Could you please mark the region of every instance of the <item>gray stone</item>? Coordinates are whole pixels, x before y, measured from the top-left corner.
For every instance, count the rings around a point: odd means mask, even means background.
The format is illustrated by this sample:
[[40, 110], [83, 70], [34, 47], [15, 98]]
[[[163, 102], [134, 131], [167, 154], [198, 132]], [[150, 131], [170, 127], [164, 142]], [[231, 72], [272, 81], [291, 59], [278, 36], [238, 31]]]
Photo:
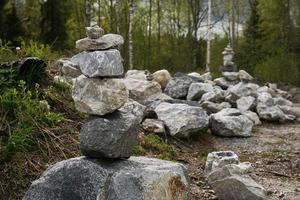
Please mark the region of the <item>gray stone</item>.
[[236, 72], [223, 72], [222, 74], [227, 81], [236, 81], [238, 78], [238, 73]]
[[115, 49], [110, 49], [112, 50], [87, 52], [85, 51], [76, 55], [71, 58], [71, 61], [75, 64], [79, 66], [83, 74], [90, 78], [95, 77], [119, 77], [123, 76], [124, 71], [122, 62], [122, 58], [120, 53], [119, 51]]
[[249, 83], [245, 83], [241, 82], [237, 84], [228, 88], [227, 92], [226, 90], [226, 95], [225, 100], [233, 104], [236, 104], [236, 102], [239, 98], [247, 96], [251, 96], [256, 97], [257, 95], [257, 91], [259, 87], [257, 84]]
[[208, 154], [205, 167], [205, 173], [207, 174], [217, 169], [229, 164], [239, 164], [239, 159], [237, 155], [234, 152], [230, 151], [220, 151], [218, 152], [212, 152]]
[[200, 106], [206, 110], [209, 115], [213, 113], [216, 113], [222, 110], [223, 109], [227, 108], [231, 108], [231, 104], [227, 103], [229, 102], [224, 102], [220, 104], [214, 103], [209, 101], [205, 101], [201, 103]]
[[236, 103], [237, 103], [237, 108], [242, 112], [250, 110], [254, 108], [255, 106], [255, 101], [256, 99], [254, 97], [250, 96], [246, 96], [244, 97], [240, 97], [242, 98], [238, 99]]
[[165, 89], [168, 83], [171, 79], [172, 78], [170, 74], [167, 70], [164, 69], [162, 70], [157, 71], [150, 75], [150, 78], [151, 80], [156, 82], [160, 84], [163, 91]]
[[253, 179], [246, 175], [238, 175], [236, 167], [230, 167], [230, 165], [227, 165], [210, 173], [207, 179], [208, 183], [215, 192], [218, 198], [218, 199], [242, 200], [267, 200], [266, 193], [264, 188], [253, 180]]
[[205, 110], [200, 107], [194, 107], [184, 104], [179, 104], [161, 103], [156, 107], [155, 111], [159, 119], [165, 122], [165, 124], [169, 130], [171, 135], [177, 137], [186, 138], [194, 134], [199, 133], [207, 130], [209, 121], [208, 116]]
[[132, 157], [127, 160], [116, 160], [113, 162], [106, 160], [96, 159], [89, 159], [85, 157], [79, 157], [60, 162], [47, 169], [38, 180], [34, 181], [22, 200], [65, 200], [67, 199], [78, 200], [148, 200], [154, 198], [158, 200], [189, 200], [189, 183], [185, 168], [182, 164], [150, 158], [140, 157]]
[[88, 117], [82, 126], [80, 133], [80, 147], [82, 154], [89, 157], [98, 158], [127, 158], [131, 156], [132, 147], [137, 143], [137, 138], [139, 131], [139, 127], [140, 119], [134, 115], [130, 113], [115, 111], [115, 112], [101, 117], [99, 116], [92, 116]]
[[189, 88], [187, 98], [187, 100], [196, 101], [200, 100], [203, 94], [214, 91], [214, 89], [212, 85], [208, 83], [192, 83]]
[[147, 100], [150, 101], [164, 101], [171, 100], [173, 99], [169, 96], [163, 93], [156, 93], [158, 94], [154, 94], [150, 96]]
[[185, 99], [188, 94], [188, 92], [190, 85], [194, 82], [193, 79], [188, 76], [183, 76], [179, 77], [173, 77], [168, 83], [164, 91], [167, 95], [173, 98], [178, 99]]
[[166, 132], [164, 122], [162, 120], [152, 119], [146, 119], [142, 124], [142, 126], [145, 132], [150, 133], [161, 134], [165, 134]]
[[68, 79], [70, 79], [75, 78], [81, 75], [81, 71], [79, 67], [73, 63], [68, 59], [61, 59], [57, 61], [56, 60], [55, 66], [57, 66], [60, 72], [61, 77], [62, 76], [64, 76]]
[[135, 79], [144, 80], [146, 81], [148, 76], [150, 75], [150, 72], [147, 70], [128, 70], [125, 75], [125, 78], [128, 79]]
[[238, 73], [238, 77], [240, 81], [247, 83], [252, 81], [254, 79], [250, 74], [243, 70], [240, 70]]
[[254, 112], [250, 111], [245, 111], [241, 113], [249, 119], [255, 124], [253, 125], [260, 125], [262, 124], [260, 120], [258, 115]]
[[269, 93], [263, 92], [258, 94], [256, 110], [260, 118], [260, 119], [273, 122], [273, 121], [278, 122], [282, 122], [291, 121], [295, 120], [296, 117], [293, 115], [287, 115], [282, 111], [278, 105], [275, 105], [274, 99], [272, 97]]
[[217, 103], [220, 103], [224, 101], [225, 99], [225, 91], [221, 89], [214, 88], [214, 90], [210, 92], [206, 93], [202, 95], [201, 100], [200, 102], [209, 101]]
[[221, 88], [225, 90], [229, 88], [231, 86], [237, 84], [237, 81], [229, 81], [227, 80], [223, 77], [219, 78], [218, 78], [213, 81], [217, 84], [215, 85], [217, 85], [221, 87]]
[[300, 109], [295, 109], [295, 107], [289, 106], [279, 106], [280, 109], [287, 115], [295, 116], [296, 118], [300, 118]]
[[199, 73], [195, 72], [192, 72], [186, 75], [196, 77], [198, 78], [201, 78], [201, 75]]
[[90, 27], [86, 27], [85, 29], [86, 31], [86, 35], [89, 37], [87, 38], [93, 39], [97, 39], [103, 36], [104, 32], [104, 30], [100, 27], [97, 25]]
[[122, 36], [115, 34], [107, 34], [97, 39], [86, 38], [76, 41], [76, 48], [85, 51], [96, 51], [105, 50], [117, 47], [123, 44], [124, 44], [124, 40]]
[[231, 108], [226, 108], [219, 112], [210, 116], [210, 126], [213, 134], [220, 136], [227, 137], [250, 137], [251, 135], [252, 128], [254, 124], [250, 119], [242, 114], [239, 110]]
[[161, 86], [156, 82], [139, 79], [125, 78], [123, 81], [126, 87], [129, 91], [129, 94], [130, 98], [136, 101], [142, 101], [146, 100], [150, 97], [154, 95], [158, 95], [162, 93]]
[[139, 123], [141, 123], [143, 121], [145, 114], [146, 106], [143, 105], [131, 99], [129, 99], [120, 109], [119, 107], [119, 111], [125, 113], [130, 113], [134, 115], [134, 116], [138, 118]]
[[206, 82], [207, 81], [211, 81], [212, 80], [212, 76], [211, 76], [210, 72], [209, 72], [202, 74], [200, 77]]
[[82, 75], [74, 79], [72, 92], [72, 96], [75, 103], [76, 108], [80, 111], [86, 113], [96, 115], [104, 115], [112, 112], [118, 109], [124, 105], [128, 100], [129, 93], [121, 79], [102, 79], [88, 78]]
[[288, 106], [292, 107], [293, 105], [294, 104], [290, 101], [282, 97], [275, 97], [277, 98], [273, 98], [274, 102], [275, 105], [282, 106]]

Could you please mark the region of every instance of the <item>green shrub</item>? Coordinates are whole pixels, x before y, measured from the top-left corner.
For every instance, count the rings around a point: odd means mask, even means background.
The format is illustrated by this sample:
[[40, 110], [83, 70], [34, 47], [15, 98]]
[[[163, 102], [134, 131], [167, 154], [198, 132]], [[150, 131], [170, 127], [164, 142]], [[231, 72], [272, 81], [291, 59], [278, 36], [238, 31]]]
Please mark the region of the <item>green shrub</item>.
[[148, 153], [147, 152], [151, 154], [155, 154], [158, 158], [166, 160], [174, 160], [174, 158], [176, 155], [176, 151], [175, 147], [171, 145], [166, 143], [163, 139], [158, 136], [154, 134], [149, 134], [144, 136], [144, 141], [138, 145], [136, 145], [133, 149], [134, 156], [135, 155], [145, 155]]
[[17, 59], [17, 56], [9, 46], [9, 43], [4, 41], [0, 39], [0, 63], [9, 62], [14, 60]]

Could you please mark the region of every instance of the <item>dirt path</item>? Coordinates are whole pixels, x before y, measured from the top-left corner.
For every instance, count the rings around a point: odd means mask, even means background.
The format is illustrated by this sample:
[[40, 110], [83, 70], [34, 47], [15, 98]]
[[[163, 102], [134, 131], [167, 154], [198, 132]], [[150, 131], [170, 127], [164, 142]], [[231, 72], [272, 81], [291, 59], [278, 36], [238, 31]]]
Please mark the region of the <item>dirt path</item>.
[[[216, 150], [231, 150], [237, 153], [241, 161], [248, 161], [252, 163], [255, 171], [251, 176], [258, 182], [264, 186], [268, 193], [269, 198], [273, 200], [300, 200], [300, 121], [289, 124], [267, 124], [257, 127], [253, 130], [253, 137], [247, 138], [222, 138], [213, 136], [209, 134], [195, 140], [188, 141], [188, 146], [179, 153], [178, 160], [187, 166], [192, 183], [192, 200], [201, 199], [205, 200], [212, 199], [217, 199], [212, 191], [204, 185], [204, 179], [203, 172], [207, 153]], [[294, 109], [300, 109], [299, 103]]]

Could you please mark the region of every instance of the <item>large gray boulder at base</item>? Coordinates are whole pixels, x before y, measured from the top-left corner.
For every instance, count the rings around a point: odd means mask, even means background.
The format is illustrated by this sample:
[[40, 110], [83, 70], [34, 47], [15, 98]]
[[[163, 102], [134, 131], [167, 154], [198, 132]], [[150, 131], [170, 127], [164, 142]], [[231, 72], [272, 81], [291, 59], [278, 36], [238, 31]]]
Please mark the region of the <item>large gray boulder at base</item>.
[[127, 78], [123, 80], [123, 81], [127, 89], [128, 89], [130, 98], [136, 101], [142, 101], [146, 100], [150, 97], [154, 95], [157, 95], [162, 93], [161, 87], [157, 82], [131, 78]]
[[85, 157], [79, 157], [60, 162], [47, 169], [38, 180], [34, 181], [22, 200], [113, 200], [148, 200], [152, 199], [159, 200], [189, 200], [189, 183], [185, 168], [182, 164], [150, 158], [140, 157], [132, 157], [127, 160], [115, 160], [113, 163], [107, 160], [95, 159], [89, 159]]
[[184, 104], [179, 104], [161, 103], [155, 108], [155, 112], [156, 112], [159, 119], [165, 122], [165, 124], [169, 130], [171, 135], [182, 138], [186, 138], [190, 136], [194, 133], [198, 133], [202, 131], [206, 131], [208, 127], [209, 118], [205, 110], [200, 107], [195, 107]]
[[87, 52], [85, 51], [80, 53], [72, 57], [71, 60], [74, 64], [79, 66], [83, 74], [90, 78], [95, 77], [119, 77], [123, 76], [124, 71], [122, 61], [123, 60], [119, 51], [115, 49], [110, 49], [112, 50], [100, 51]]
[[178, 99], [184, 99], [187, 97], [189, 88], [192, 83], [193, 83], [193, 79], [190, 77], [186, 75], [184, 76], [185, 75], [178, 77], [173, 77], [168, 83], [164, 91], [167, 95], [173, 98]]
[[80, 111], [86, 113], [96, 115], [104, 115], [112, 112], [123, 106], [127, 102], [129, 94], [122, 80], [118, 79], [102, 79], [88, 78], [82, 75], [74, 79], [73, 83], [72, 96], [75, 103], [76, 108]]
[[127, 158], [131, 156], [132, 147], [136, 144], [139, 131], [140, 127], [140, 118], [139, 118], [132, 114], [119, 111], [115, 111], [115, 112], [102, 117], [96, 116], [92, 116], [88, 117], [84, 123], [81, 128], [80, 135], [80, 147], [81, 151], [85, 156], [97, 158]]
[[226, 108], [219, 112], [210, 116], [210, 127], [212, 131], [212, 133], [219, 136], [228, 137], [250, 137], [251, 135], [252, 128], [254, 124], [249, 118], [241, 113], [238, 109], [230, 108]]

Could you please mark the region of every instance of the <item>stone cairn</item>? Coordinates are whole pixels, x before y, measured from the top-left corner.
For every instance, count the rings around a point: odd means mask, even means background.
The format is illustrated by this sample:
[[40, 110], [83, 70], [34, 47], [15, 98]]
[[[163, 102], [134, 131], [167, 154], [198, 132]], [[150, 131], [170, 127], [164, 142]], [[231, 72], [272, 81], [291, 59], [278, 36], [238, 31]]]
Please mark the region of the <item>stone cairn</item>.
[[82, 74], [73, 80], [72, 97], [78, 110], [89, 115], [84, 123], [80, 132], [80, 148], [84, 156], [67, 160], [57, 163], [46, 170], [38, 180], [34, 181], [22, 200], [44, 200], [48, 199], [55, 200], [75, 199], [82, 200], [142, 200], [146, 199], [169, 200], [189, 200], [189, 185], [185, 167], [181, 164], [145, 157], [131, 157], [132, 147], [136, 144], [137, 138], [144, 115], [145, 107], [137, 102], [129, 99], [129, 92], [124, 83], [122, 59], [120, 52], [115, 48], [124, 43], [122, 36], [113, 34], [104, 35], [103, 29], [98, 26], [86, 27], [87, 37], [76, 42], [76, 47], [84, 51], [71, 58], [64, 68], [72, 67], [80, 70]]

